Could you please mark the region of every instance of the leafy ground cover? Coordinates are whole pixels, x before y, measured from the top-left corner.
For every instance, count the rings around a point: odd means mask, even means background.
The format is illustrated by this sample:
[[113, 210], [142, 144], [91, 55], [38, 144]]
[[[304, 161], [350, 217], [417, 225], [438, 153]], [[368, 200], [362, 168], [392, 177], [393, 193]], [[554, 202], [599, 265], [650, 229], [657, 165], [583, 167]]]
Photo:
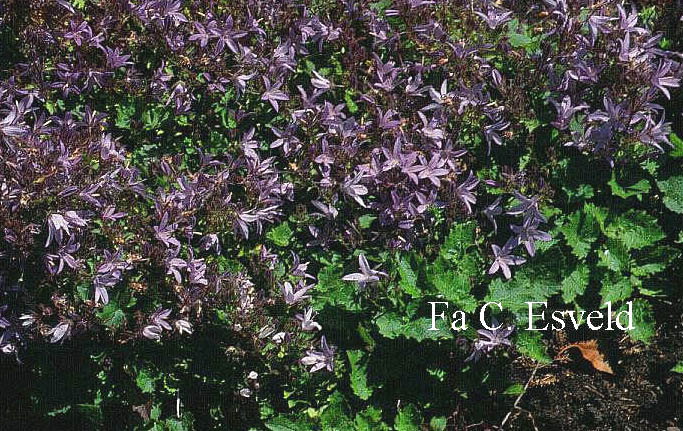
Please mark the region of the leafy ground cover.
[[[642, 3], [572, 0], [521, 1], [389, 0], [372, 1], [156, 0], [8, 0], [0, 5], [0, 346], [1, 429], [296, 430], [673, 429], [683, 421], [683, 305], [679, 270], [683, 237], [683, 96], [683, 7], [680, 2]], [[633, 311], [633, 330], [591, 331], [584, 322], [555, 331], [534, 332], [524, 329], [544, 322], [528, 315], [528, 301], [547, 302], [548, 311]], [[429, 330], [435, 301], [462, 312], [468, 327], [455, 332], [440, 320], [436, 331]], [[478, 324], [481, 306], [496, 301], [504, 307], [483, 314], [501, 328], [489, 331]]]

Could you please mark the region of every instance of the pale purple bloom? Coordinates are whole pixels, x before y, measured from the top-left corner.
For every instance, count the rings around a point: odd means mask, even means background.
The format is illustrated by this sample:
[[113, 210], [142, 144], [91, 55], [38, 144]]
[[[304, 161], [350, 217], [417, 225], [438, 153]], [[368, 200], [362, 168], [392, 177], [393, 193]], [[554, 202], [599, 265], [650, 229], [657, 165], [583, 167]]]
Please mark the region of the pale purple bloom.
[[47, 220], [48, 228], [48, 237], [45, 246], [47, 248], [54, 239], [58, 244], [61, 244], [65, 235], [70, 235], [69, 224], [64, 218], [61, 214], [54, 213], [50, 215]]
[[510, 279], [511, 275], [510, 266], [520, 265], [526, 262], [524, 258], [510, 254], [512, 250], [507, 246], [505, 246], [501, 249], [497, 244], [492, 244], [491, 247], [492, 247], [495, 259], [488, 272], [490, 275], [494, 274], [501, 269], [506, 279]]
[[487, 218], [494, 226], [494, 233], [497, 233], [497, 226], [496, 217], [502, 214], [501, 199], [500, 195], [494, 202], [485, 208], [483, 212]]
[[[497, 347], [502, 346], [512, 347], [512, 342], [508, 339], [515, 329], [514, 325], [492, 330], [481, 329], [477, 331], [479, 337], [473, 344], [473, 352], [465, 361], [478, 361], [482, 355], [487, 355]], [[497, 321], [494, 317], [492, 320], [492, 327], [496, 327], [499, 326]]]
[[670, 94], [667, 88], [676, 88], [680, 86], [680, 79], [676, 78], [672, 75], [669, 75], [673, 64], [670, 60], [661, 60], [656, 70], [652, 75], [651, 80], [651, 84], [658, 89], [670, 100]]
[[482, 18], [486, 23], [490, 29], [494, 30], [498, 27], [507, 22], [511, 20], [512, 12], [510, 11], [503, 11], [493, 7], [488, 7], [486, 13], [486, 14], [477, 11], [475, 14]]
[[326, 78], [321, 75], [316, 71], [313, 71], [314, 78], [311, 79], [311, 84], [316, 88], [322, 90], [327, 90], [332, 89], [333, 85], [330, 80]]
[[320, 324], [314, 321], [315, 315], [314, 311], [313, 311], [312, 307], [308, 307], [303, 314], [296, 314], [295, 317], [301, 324], [301, 330], [306, 331], [323, 330]]
[[557, 118], [551, 123], [556, 127], [561, 130], [567, 129], [572, 118], [575, 113], [588, 108], [589, 106], [585, 104], [579, 104], [572, 107], [571, 96], [565, 96], [560, 104], [552, 99], [550, 101], [554, 106], [557, 111]]
[[277, 82], [271, 85], [270, 81], [267, 77], [263, 76], [265, 91], [261, 96], [261, 100], [270, 102], [276, 112], [280, 111], [278, 101], [285, 101], [290, 100], [289, 96], [285, 93], [280, 90], [282, 84], [281, 82]]
[[366, 284], [370, 283], [374, 283], [380, 280], [380, 276], [386, 276], [387, 274], [383, 272], [375, 270], [370, 267], [368, 262], [364, 255], [360, 254], [358, 258], [359, 267], [361, 272], [349, 274], [342, 277], [342, 280], [347, 281], [356, 281], [362, 289]]
[[503, 143], [502, 138], [498, 133], [506, 129], [510, 126], [510, 122], [508, 122], [501, 120], [499, 120], [494, 123], [484, 127], [484, 133], [487, 143], [488, 149], [488, 153], [490, 153], [491, 147], [492, 142], [501, 147]]
[[325, 337], [322, 335], [320, 343], [321, 351], [312, 350], [308, 350], [305, 357], [301, 359], [301, 363], [305, 366], [312, 366], [308, 371], [312, 373], [326, 368], [330, 372], [334, 370], [334, 355], [336, 348], [333, 346], [329, 346]]
[[47, 335], [50, 335], [50, 343], [56, 343], [64, 340], [69, 337], [70, 337], [71, 333], [71, 321], [62, 321], [48, 332]]
[[193, 332], [193, 329], [192, 324], [188, 321], [184, 319], [178, 319], [174, 324], [176, 328], [180, 334], [186, 333], [190, 336]]
[[456, 195], [465, 205], [467, 209], [469, 214], [472, 214], [472, 210], [471, 205], [475, 205], [477, 201], [476, 197], [472, 191], [476, 188], [480, 181], [474, 176], [471, 170], [466, 180], [456, 188]]
[[304, 283], [298, 283], [296, 290], [290, 282], [285, 281], [282, 287], [282, 290], [285, 302], [289, 305], [295, 304], [305, 299], [311, 298], [306, 294], [310, 289], [314, 287], [313, 285], [307, 285]]
[[546, 241], [551, 241], [551, 236], [547, 233], [538, 229], [539, 221], [532, 218], [527, 218], [521, 226], [517, 225], [511, 225], [510, 228], [517, 236], [517, 242], [520, 244], [524, 244], [530, 256], [535, 256], [535, 240]]
[[446, 160], [442, 159], [438, 153], [434, 153], [428, 163], [423, 156], [420, 156], [421, 168], [418, 174], [418, 179], [427, 179], [438, 188], [441, 184], [439, 177], [441, 177], [449, 174], [449, 170], [443, 167], [446, 165]]

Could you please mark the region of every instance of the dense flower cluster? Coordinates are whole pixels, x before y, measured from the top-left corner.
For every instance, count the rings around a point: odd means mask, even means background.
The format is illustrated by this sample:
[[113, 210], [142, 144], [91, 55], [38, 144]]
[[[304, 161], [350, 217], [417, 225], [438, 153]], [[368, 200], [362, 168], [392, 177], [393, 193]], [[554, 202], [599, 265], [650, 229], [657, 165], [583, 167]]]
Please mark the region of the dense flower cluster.
[[[211, 1], [152, 0], [103, 2], [77, 8], [67, 0], [31, 2], [8, 14], [3, 23], [20, 21], [23, 59], [6, 72], [0, 85], [0, 286], [4, 290], [1, 345], [4, 352], [14, 353], [27, 337], [42, 336], [54, 343], [113, 322], [101, 312], [116, 294], [116, 306], [128, 315], [117, 326], [120, 339], [143, 337], [158, 341], [169, 332], [190, 333], [211, 307], [233, 304], [235, 325], [257, 325], [260, 337], [282, 342], [292, 335], [262, 316], [246, 319], [253, 309], [271, 303], [276, 294], [290, 307], [307, 299], [314, 278], [296, 254], [288, 271], [276, 271], [281, 259], [262, 245], [235, 269], [227, 269], [221, 258], [248, 248], [271, 224], [305, 213], [308, 248], [353, 247], [359, 240], [358, 215], [372, 215], [377, 221], [366, 235], [391, 249], [410, 249], [420, 245], [439, 214], [450, 219], [484, 216], [497, 233], [505, 196], [514, 198], [505, 214], [523, 217], [504, 246], [494, 245], [490, 275], [500, 271], [506, 276], [526, 259], [512, 253], [520, 245], [533, 257], [536, 241], [551, 240], [542, 227], [540, 185], [523, 192], [513, 180], [503, 184], [481, 172], [499, 147], [523, 144], [514, 138], [528, 114], [517, 100], [529, 85], [546, 92], [558, 113], [552, 125], [570, 134], [567, 145], [598, 153], [613, 162], [627, 143], [662, 150], [668, 142], [664, 110], [656, 101], [681, 84], [680, 54], [667, 51], [629, 8], [607, 2], [548, 0], [533, 7], [541, 37], [537, 51], [518, 66], [535, 70], [528, 84], [515, 82], [506, 70], [520, 48], [533, 49], [517, 32], [528, 26], [496, 3], [474, 1], [470, 24], [481, 36], [476, 44], [446, 32], [438, 19], [451, 4], [441, 1], [404, 0], [384, 9], [353, 1], [338, 2], [322, 13], [293, 1], [244, 0], [229, 8]], [[213, 125], [228, 122], [224, 147], [210, 152], [197, 143], [188, 153], [147, 159], [143, 165], [134, 161], [135, 144], [124, 130], [140, 128], [135, 119], [122, 121], [118, 101], [126, 95], [154, 103], [186, 129], [193, 123], [201, 142], [214, 138]], [[323, 336], [320, 351], [310, 350], [301, 363], [332, 371], [333, 350]], [[385, 276], [359, 255], [360, 272], [343, 277], [364, 286]], [[309, 307], [292, 319], [300, 332], [321, 330]], [[316, 67], [316, 57], [342, 51], [331, 67]]]

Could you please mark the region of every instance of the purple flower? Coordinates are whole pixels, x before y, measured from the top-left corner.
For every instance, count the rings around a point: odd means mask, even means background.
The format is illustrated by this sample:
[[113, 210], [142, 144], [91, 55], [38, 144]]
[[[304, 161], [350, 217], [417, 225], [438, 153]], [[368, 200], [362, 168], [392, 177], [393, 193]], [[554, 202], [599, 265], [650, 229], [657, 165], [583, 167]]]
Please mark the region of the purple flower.
[[213, 248], [216, 254], [221, 254], [221, 249], [220, 240], [216, 234], [207, 234], [201, 239], [199, 244], [199, 248], [204, 251], [208, 251]]
[[488, 7], [486, 13], [486, 14], [477, 11], [475, 14], [482, 18], [486, 23], [490, 29], [494, 30], [501, 25], [509, 21], [513, 13], [510, 11], [501, 11], [496, 8], [492, 7]]
[[142, 335], [147, 338], [153, 340], [158, 341], [161, 339], [161, 335], [164, 330], [172, 331], [172, 327], [167, 320], [171, 313], [171, 309], [162, 309], [160, 308], [150, 316], [149, 321], [151, 322], [143, 328]]
[[551, 98], [551, 102], [554, 106], [557, 111], [557, 118], [551, 123], [556, 127], [561, 130], [567, 129], [572, 118], [575, 113], [588, 108], [589, 106], [585, 104], [580, 104], [572, 107], [571, 96], [565, 96], [560, 104]]
[[472, 214], [472, 210], [471, 205], [476, 204], [477, 200], [475, 195], [471, 192], [476, 188], [480, 181], [474, 176], [471, 170], [466, 180], [456, 188], [456, 195], [465, 205], [467, 209], [469, 214]]
[[497, 120], [494, 124], [489, 125], [484, 128], [484, 133], [487, 143], [488, 148], [488, 152], [490, 155], [491, 145], [492, 142], [501, 147], [503, 142], [501, 136], [497, 133], [506, 129], [510, 126], [510, 122], [506, 122], [502, 120]]
[[450, 170], [443, 168], [446, 164], [446, 160], [442, 159], [438, 153], [434, 153], [428, 163], [423, 156], [420, 156], [421, 168], [418, 174], [418, 179], [428, 179], [431, 183], [437, 187], [440, 187], [441, 183], [439, 178], [448, 174]]
[[511, 230], [517, 235], [517, 242], [520, 244], [524, 244], [529, 254], [533, 257], [535, 254], [535, 240], [546, 241], [551, 241], [552, 237], [548, 233], [538, 230], [539, 221], [537, 219], [527, 218], [521, 226], [515, 225], [510, 225]]
[[500, 195], [494, 202], [485, 208], [483, 212], [487, 218], [494, 226], [494, 233], [497, 233], [497, 223], [495, 217], [502, 214], [501, 199]]
[[50, 343], [56, 343], [61, 341], [62, 342], [71, 335], [71, 321], [62, 321], [48, 332], [47, 335], [50, 335]]
[[676, 88], [680, 86], [680, 79], [676, 78], [672, 75], [669, 75], [673, 62], [669, 60], [661, 60], [656, 70], [652, 75], [651, 80], [651, 84], [658, 89], [670, 100], [670, 94], [667, 88]]
[[261, 95], [261, 100], [265, 101], [269, 101], [277, 113], [279, 110], [279, 106], [278, 101], [285, 101], [290, 100], [289, 96], [280, 90], [282, 83], [278, 82], [272, 85], [269, 79], [264, 76], [263, 79], [265, 88], [265, 92]]
[[184, 319], [178, 319], [174, 324], [176, 328], [180, 334], [186, 333], [190, 336], [193, 332], [193, 327], [191, 323]]
[[321, 351], [312, 350], [308, 350], [305, 357], [301, 359], [301, 363], [305, 366], [312, 366], [308, 371], [312, 373], [322, 369], [326, 369], [331, 372], [334, 370], [334, 355], [336, 348], [333, 346], [328, 346], [325, 336], [322, 336], [320, 342]]
[[368, 190], [366, 186], [359, 184], [363, 177], [363, 173], [359, 170], [353, 177], [349, 177], [345, 180], [341, 186], [341, 189], [343, 193], [352, 198], [359, 204], [363, 207], [367, 207], [361, 196], [368, 195]]
[[61, 244], [65, 235], [70, 235], [69, 224], [61, 214], [53, 214], [48, 217], [47, 221], [48, 227], [48, 237], [45, 245], [46, 249], [51, 243], [54, 239], [58, 244]]
[[385, 276], [388, 274], [370, 268], [369, 264], [367, 260], [363, 254], [360, 254], [358, 258], [359, 267], [361, 271], [360, 273], [354, 273], [343, 276], [341, 280], [348, 281], [354, 281], [358, 283], [359, 287], [363, 288], [366, 284], [370, 283], [374, 283], [380, 280], [380, 276]]
[[301, 282], [297, 284], [297, 289], [295, 290], [293, 286], [289, 281], [285, 281], [282, 287], [282, 290], [285, 302], [289, 305], [293, 305], [305, 299], [311, 298], [308, 294], [306, 296], [307, 291], [314, 287], [313, 285], [307, 285]]
[[313, 320], [315, 318], [315, 314], [312, 308], [310, 307], [302, 314], [296, 314], [295, 318], [301, 323], [301, 328], [303, 331], [307, 331], [322, 330], [321, 325]]
[[[509, 339], [515, 328], [514, 326], [508, 326], [498, 329], [488, 330], [482, 329], [477, 331], [479, 337], [473, 344], [473, 353], [465, 360], [468, 361], [474, 360], [476, 363], [483, 355], [487, 355], [498, 346], [506, 346], [510, 347], [513, 345]], [[491, 320], [493, 327], [499, 327], [498, 323], [495, 318]]]
[[334, 86], [333, 85], [330, 80], [327, 79], [321, 75], [316, 71], [313, 71], [314, 78], [311, 79], [311, 84], [317, 89], [325, 91], [330, 89]]
[[510, 254], [512, 250], [509, 246], [505, 245], [502, 249], [497, 245], [492, 243], [492, 247], [495, 259], [488, 272], [491, 275], [495, 274], [498, 270], [502, 270], [503, 273], [506, 279], [510, 279], [511, 275], [510, 266], [520, 265], [526, 262], [524, 258]]
[[546, 221], [545, 217], [540, 212], [538, 203], [540, 198], [539, 196], [535, 196], [528, 198], [517, 191], [514, 191], [514, 197], [519, 203], [519, 204], [508, 210], [506, 214], [513, 215], [517, 215], [524, 214], [525, 218], [531, 218], [536, 219], [542, 222]]

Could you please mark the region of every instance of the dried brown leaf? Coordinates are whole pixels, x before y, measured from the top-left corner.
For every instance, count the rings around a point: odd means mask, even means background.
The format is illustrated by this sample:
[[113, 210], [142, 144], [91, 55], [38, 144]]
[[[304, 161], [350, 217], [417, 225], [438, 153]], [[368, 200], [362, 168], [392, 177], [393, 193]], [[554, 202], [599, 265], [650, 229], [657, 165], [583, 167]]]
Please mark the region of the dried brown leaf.
[[571, 348], [578, 348], [585, 360], [589, 361], [596, 370], [610, 374], [614, 374], [613, 370], [605, 360], [604, 355], [599, 351], [597, 341], [595, 340], [589, 340], [570, 344], [561, 349], [558, 353], [556, 359], [560, 358], [562, 354]]

